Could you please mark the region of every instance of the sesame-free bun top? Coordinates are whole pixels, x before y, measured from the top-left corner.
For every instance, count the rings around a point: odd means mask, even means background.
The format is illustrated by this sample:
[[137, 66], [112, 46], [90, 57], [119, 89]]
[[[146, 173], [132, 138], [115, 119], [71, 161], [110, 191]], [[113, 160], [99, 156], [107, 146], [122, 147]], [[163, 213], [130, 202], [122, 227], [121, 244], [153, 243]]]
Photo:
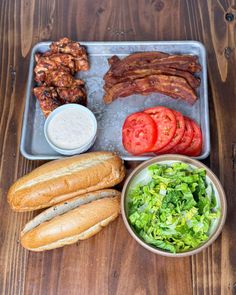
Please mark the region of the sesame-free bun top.
[[8, 201], [11, 207], [15, 211], [31, 211], [51, 206], [58, 203], [88, 192], [95, 191], [100, 189], [112, 187], [122, 181], [125, 175], [125, 169], [122, 161], [119, 156], [111, 152], [105, 152], [92, 152], [49, 162], [37, 168], [28, 174], [17, 180], [10, 188], [8, 194]]

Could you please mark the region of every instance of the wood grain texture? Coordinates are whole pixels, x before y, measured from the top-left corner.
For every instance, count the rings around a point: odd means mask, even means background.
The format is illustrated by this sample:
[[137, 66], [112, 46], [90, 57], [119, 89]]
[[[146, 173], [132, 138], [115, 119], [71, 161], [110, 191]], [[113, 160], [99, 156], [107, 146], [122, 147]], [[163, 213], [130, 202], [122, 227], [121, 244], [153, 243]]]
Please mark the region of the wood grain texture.
[[[235, 212], [236, 202], [236, 125], [235, 121], [236, 103], [236, 21], [229, 22], [225, 21], [225, 12], [232, 12], [236, 18], [236, 2], [228, 0], [112, 0], [37, 0], [0, 0], [0, 7], [0, 164], [0, 294], [27, 294], [38, 295], [51, 294], [162, 294], [236, 294], [236, 216]], [[19, 231], [35, 213], [21, 214], [11, 212], [6, 201], [6, 192], [13, 181], [41, 164], [41, 162], [28, 161], [20, 155], [19, 148], [26, 81], [28, 71], [30, 50], [35, 43], [45, 40], [56, 40], [63, 36], [83, 41], [130, 40], [199, 40], [205, 44], [208, 56], [209, 94], [211, 125], [211, 154], [207, 162], [220, 179], [226, 191], [228, 203], [228, 218], [222, 234], [213, 245], [200, 254], [189, 258], [173, 259], [157, 256], [140, 247], [128, 234], [120, 218], [93, 238], [74, 245], [43, 253], [31, 253], [22, 249], [18, 242]], [[127, 163], [130, 172], [138, 163]]]

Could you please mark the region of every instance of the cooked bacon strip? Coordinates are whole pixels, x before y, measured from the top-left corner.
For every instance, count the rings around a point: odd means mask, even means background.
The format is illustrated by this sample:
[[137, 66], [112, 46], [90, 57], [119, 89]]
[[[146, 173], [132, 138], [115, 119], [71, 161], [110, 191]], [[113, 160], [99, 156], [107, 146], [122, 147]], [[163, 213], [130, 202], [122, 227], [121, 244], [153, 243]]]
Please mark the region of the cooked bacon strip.
[[109, 61], [111, 60], [113, 67], [113, 69], [117, 67], [122, 67], [123, 65], [130, 66], [134, 63], [140, 62], [141, 63], [149, 63], [154, 60], [163, 58], [167, 58], [169, 55], [169, 54], [156, 51], [150, 51], [146, 52], [141, 52], [133, 53], [121, 59], [115, 55], [110, 58]]
[[143, 64], [148, 64], [158, 59], [164, 58], [168, 58], [169, 54], [160, 52], [137, 52], [139, 53], [134, 53], [127, 56], [122, 59], [119, 59], [119, 57], [115, 55], [108, 59], [108, 62], [111, 67], [107, 73], [104, 77], [105, 80], [106, 75], [109, 75], [109, 73], [113, 73], [113, 71], [122, 71], [122, 73], [127, 70], [137, 67]]
[[[125, 72], [130, 71], [135, 69], [150, 68], [161, 66], [177, 69], [190, 72], [191, 73], [199, 72], [201, 70], [201, 66], [189, 56], [174, 56], [172, 57], [165, 58], [159, 59], [155, 59], [149, 63], [140, 61], [133, 62], [132, 64], [125, 64], [120, 67], [118, 61], [115, 65], [115, 67], [111, 67], [107, 74], [111, 73], [116, 76], [120, 76], [124, 75]], [[106, 79], [106, 75], [105, 74], [104, 79]]]
[[157, 92], [165, 94], [170, 96], [174, 98], [181, 98], [191, 104], [195, 102], [197, 98], [195, 91], [190, 87], [184, 78], [174, 76], [160, 75], [151, 75], [144, 78], [132, 80], [133, 81], [122, 82], [115, 85], [109, 89], [106, 93], [104, 97], [104, 102], [108, 104], [114, 100], [119, 97], [123, 97], [128, 96], [134, 94], [142, 94], [146, 95], [152, 92]]
[[113, 56], [109, 58], [108, 57], [108, 62], [110, 66], [111, 66], [120, 61], [119, 57], [115, 55]]
[[159, 52], [142, 52], [138, 53], [132, 54], [120, 60], [117, 56], [112, 56], [109, 60], [110, 68], [104, 76], [104, 87], [105, 93], [104, 100], [107, 104], [119, 97], [128, 96], [132, 94], [141, 94], [146, 95], [152, 92], [159, 92], [170, 96], [174, 98], [181, 98], [192, 104], [196, 101], [197, 97], [194, 89], [200, 85], [200, 79], [194, 76], [193, 74], [201, 70], [201, 66], [198, 62], [198, 57], [190, 55], [171, 55]]
[[119, 61], [117, 55], [110, 58], [112, 64], [110, 69], [104, 77], [105, 80], [107, 75], [112, 74], [116, 76], [123, 76], [124, 72], [139, 68], [147, 67], [151, 67], [164, 65], [168, 67], [184, 70], [191, 72], [192, 73], [201, 71], [201, 66], [197, 61], [197, 57], [190, 55], [169, 55], [164, 53], [158, 52], [144, 52], [132, 54], [126, 57]]
[[151, 69], [147, 68], [133, 70], [126, 72], [123, 76], [119, 77], [117, 77], [113, 75], [106, 76], [105, 84], [103, 89], [107, 90], [114, 85], [125, 81], [132, 80], [145, 77], [151, 75], [160, 75], [160, 74], [176, 76], [180, 77], [185, 78], [188, 83], [192, 88], [196, 88], [199, 87], [200, 83], [200, 79], [195, 77], [190, 73], [185, 71], [178, 70], [161, 66], [162, 67], [150, 68]]

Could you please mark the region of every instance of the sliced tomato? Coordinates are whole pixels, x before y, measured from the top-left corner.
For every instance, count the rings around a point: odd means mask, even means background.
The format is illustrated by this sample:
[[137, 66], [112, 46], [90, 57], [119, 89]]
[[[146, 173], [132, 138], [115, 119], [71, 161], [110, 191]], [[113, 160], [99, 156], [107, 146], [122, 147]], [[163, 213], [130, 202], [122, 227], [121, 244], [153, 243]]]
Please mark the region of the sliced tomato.
[[171, 149], [175, 147], [180, 141], [182, 138], [185, 131], [185, 121], [183, 116], [180, 112], [173, 110], [171, 111], [174, 113], [176, 120], [176, 130], [174, 135], [170, 142], [163, 148], [156, 153], [160, 154], [167, 153], [171, 152]]
[[202, 134], [201, 130], [199, 126], [196, 122], [191, 119], [190, 120], [193, 130], [193, 138], [189, 146], [185, 149], [184, 149], [182, 153], [189, 156], [197, 156], [201, 154], [202, 148]]
[[174, 114], [171, 110], [167, 108], [162, 106], [158, 106], [158, 107], [149, 108], [144, 111], [145, 113], [150, 115], [155, 122], [157, 127], [157, 139], [151, 151], [156, 152], [163, 148], [164, 147], [170, 142], [174, 135], [176, 130], [176, 119]]
[[122, 132], [122, 140], [124, 148], [130, 153], [135, 155], [144, 153], [150, 151], [156, 141], [157, 137], [157, 130], [156, 125], [154, 121], [147, 113], [137, 112], [127, 117], [123, 125]]
[[190, 144], [193, 138], [193, 128], [190, 119], [188, 117], [184, 117], [185, 125], [185, 129], [184, 134], [182, 138], [178, 144], [168, 152], [172, 153], [181, 154]]

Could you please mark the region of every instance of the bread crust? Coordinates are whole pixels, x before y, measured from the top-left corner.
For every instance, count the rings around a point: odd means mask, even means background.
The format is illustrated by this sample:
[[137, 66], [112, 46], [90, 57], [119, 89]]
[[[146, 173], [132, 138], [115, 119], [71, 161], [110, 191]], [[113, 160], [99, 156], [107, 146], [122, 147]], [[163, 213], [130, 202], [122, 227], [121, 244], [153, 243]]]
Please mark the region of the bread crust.
[[53, 249], [74, 243], [80, 240], [86, 239], [94, 235], [116, 218], [120, 212], [120, 192], [110, 189], [106, 189], [86, 194], [81, 197], [74, 198], [65, 203], [54, 206], [41, 213], [28, 223], [22, 231], [20, 239], [23, 247], [32, 251], [40, 251]]
[[9, 190], [7, 198], [10, 205], [13, 210], [18, 212], [31, 211], [52, 206], [53, 205], [85, 193], [105, 188], [111, 187], [122, 181], [125, 175], [125, 169], [122, 160], [115, 154], [111, 152], [93, 152], [89, 153], [67, 158], [61, 159], [47, 163], [37, 168], [28, 174], [19, 179], [13, 184]]

